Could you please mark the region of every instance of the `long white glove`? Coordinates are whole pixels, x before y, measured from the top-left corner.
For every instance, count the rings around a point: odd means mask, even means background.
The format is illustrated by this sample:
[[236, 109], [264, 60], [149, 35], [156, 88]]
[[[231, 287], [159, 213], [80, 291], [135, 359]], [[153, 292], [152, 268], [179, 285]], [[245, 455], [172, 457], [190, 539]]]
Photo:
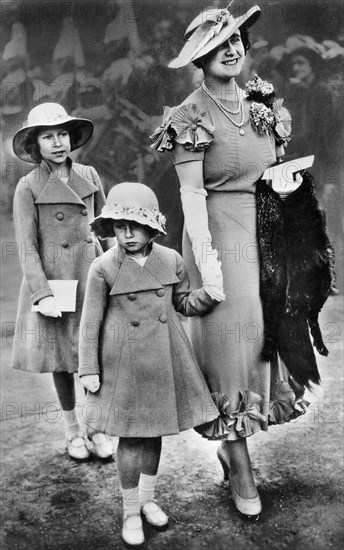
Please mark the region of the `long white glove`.
[[80, 381], [83, 386], [88, 390], [93, 393], [94, 393], [99, 390], [100, 384], [99, 379], [99, 375], [85, 375], [80, 378]]
[[208, 215], [206, 205], [206, 199], [207, 193], [204, 189], [200, 189], [185, 185], [181, 187], [181, 197], [185, 221], [186, 229], [192, 244], [192, 249], [194, 254], [195, 262], [201, 274], [204, 288], [211, 298], [220, 301], [225, 300], [225, 295], [223, 289], [223, 278], [221, 268], [221, 264], [217, 259], [217, 251], [212, 248], [211, 241], [212, 241], [208, 226]]

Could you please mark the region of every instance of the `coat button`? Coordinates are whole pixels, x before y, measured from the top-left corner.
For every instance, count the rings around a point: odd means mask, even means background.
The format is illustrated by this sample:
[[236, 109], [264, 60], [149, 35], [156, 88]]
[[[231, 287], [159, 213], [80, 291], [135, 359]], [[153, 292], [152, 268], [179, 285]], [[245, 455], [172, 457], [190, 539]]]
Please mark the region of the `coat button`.
[[137, 296], [135, 295], [137, 294], [131, 293], [128, 295], [128, 299], [132, 301], [136, 300]]
[[156, 293], [157, 296], [162, 297], [166, 294], [165, 293], [164, 289], [158, 289]]
[[161, 321], [159, 322], [166, 323], [167, 321], [167, 316], [164, 314], [162, 314], [159, 319]]
[[92, 237], [90, 236], [86, 238], [86, 242], [88, 243], [92, 243], [93, 241]]
[[56, 218], [60, 221], [62, 221], [64, 218], [64, 214], [62, 212], [58, 212], [56, 215]]
[[68, 242], [64, 241], [64, 243], [63, 241], [61, 245], [63, 248], [67, 248], [68, 246]]
[[140, 322], [139, 321], [135, 319], [136, 320], [132, 320], [131, 322], [131, 325], [136, 327], [140, 325]]
[[87, 209], [83, 209], [81, 212], [81, 215], [86, 216], [88, 212], [87, 213]]

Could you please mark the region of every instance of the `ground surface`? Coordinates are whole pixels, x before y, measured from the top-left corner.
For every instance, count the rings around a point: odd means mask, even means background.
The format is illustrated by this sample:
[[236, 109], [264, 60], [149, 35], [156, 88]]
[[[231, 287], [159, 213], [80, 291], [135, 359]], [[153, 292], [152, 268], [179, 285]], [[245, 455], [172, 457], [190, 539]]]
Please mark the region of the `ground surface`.
[[[147, 527], [145, 549], [198, 550], [204, 549], [263, 550], [277, 549], [310, 550], [338, 549], [343, 547], [343, 442], [342, 367], [343, 353], [342, 296], [328, 300], [321, 317], [321, 323], [330, 352], [330, 357], [319, 359], [324, 395], [315, 401], [310, 412], [295, 423], [269, 429], [268, 433], [257, 434], [249, 443], [264, 510], [259, 522], [249, 523], [237, 515], [231, 500], [228, 487], [222, 483], [221, 470], [216, 458], [216, 443], [209, 443], [193, 431], [165, 438], [157, 492], [159, 501], [170, 517], [170, 529], [160, 534]], [[1, 366], [2, 395], [1, 498], [2, 530], [0, 544], [2, 550], [90, 550], [121, 549], [121, 507], [115, 461], [104, 464], [96, 460], [81, 464], [73, 463], [65, 454], [62, 419], [54, 411], [55, 395], [49, 375], [37, 375], [10, 370], [9, 363], [12, 338], [8, 323], [14, 323], [17, 298], [21, 275], [18, 261], [14, 253], [11, 218], [3, 218], [2, 235], [2, 343]], [[83, 393], [78, 388], [79, 411], [83, 410]]]

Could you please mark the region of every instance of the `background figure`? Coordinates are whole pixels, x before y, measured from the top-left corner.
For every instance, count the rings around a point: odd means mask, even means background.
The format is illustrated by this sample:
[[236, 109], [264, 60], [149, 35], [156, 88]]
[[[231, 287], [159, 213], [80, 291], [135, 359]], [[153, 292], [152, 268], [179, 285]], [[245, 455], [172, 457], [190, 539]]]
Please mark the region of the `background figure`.
[[284, 75], [286, 80], [283, 96], [288, 104], [293, 120], [292, 134], [293, 138], [287, 150], [287, 156], [294, 158], [304, 156], [313, 152], [318, 172], [328, 134], [330, 130], [328, 115], [329, 96], [321, 81], [324, 67], [324, 63], [319, 45], [311, 38], [306, 36], [293, 36], [286, 41], [285, 51], [278, 68]]
[[95, 128], [92, 140], [76, 153], [75, 159], [81, 162], [86, 158], [92, 163], [97, 163], [97, 153], [93, 153], [93, 151], [101, 150], [103, 141], [102, 140], [105, 130], [109, 123], [113, 121], [112, 116], [112, 112], [106, 104], [104, 100], [102, 87], [99, 79], [80, 71], [77, 76], [77, 94], [76, 98], [77, 106], [72, 113], [73, 116], [91, 119], [95, 123]]
[[52, 69], [53, 79], [50, 84], [49, 89], [48, 100], [59, 102], [69, 112], [76, 108], [76, 91], [77, 87], [76, 72], [85, 66], [85, 62], [79, 35], [78, 31], [74, 25], [72, 17], [68, 16], [63, 20], [61, 33], [54, 50], [52, 61]]
[[338, 68], [343, 57], [339, 45], [332, 45], [331, 49], [324, 44], [318, 43], [310, 36], [296, 35], [287, 39], [281, 61], [277, 67], [285, 77], [283, 95], [292, 115], [292, 139], [286, 151], [286, 160], [314, 154], [315, 158], [312, 171], [315, 175], [316, 193], [326, 214], [330, 241], [335, 250], [336, 264], [339, 274], [338, 285], [341, 289], [343, 284], [341, 270], [343, 263], [343, 217], [338, 208], [343, 198], [343, 167], [342, 156], [339, 152], [342, 146], [343, 128], [343, 118], [342, 105], [337, 101], [344, 72]]
[[323, 157], [325, 161], [320, 176], [322, 182], [321, 191], [319, 198], [326, 214], [329, 235], [330, 241], [335, 249], [337, 282], [337, 287], [343, 290], [343, 273], [342, 268], [344, 260], [343, 248], [344, 222], [343, 204], [344, 200], [344, 166], [343, 149], [344, 123], [343, 108], [344, 86], [344, 48], [334, 41], [323, 41], [326, 48], [325, 59], [325, 64], [322, 84], [327, 93], [328, 101], [325, 113], [328, 118], [328, 126], [329, 130], [326, 136], [326, 143], [323, 150]]
[[22, 125], [33, 103], [34, 97], [34, 84], [28, 74], [29, 60], [25, 27], [19, 22], [14, 22], [11, 28], [11, 38], [5, 46], [2, 56], [2, 72], [3, 76], [0, 87], [1, 125], [2, 142], [1, 147], [2, 169], [1, 192], [1, 207], [3, 212], [12, 211], [12, 201], [16, 183], [26, 170], [21, 170], [22, 165], [12, 150], [12, 138], [16, 129]]

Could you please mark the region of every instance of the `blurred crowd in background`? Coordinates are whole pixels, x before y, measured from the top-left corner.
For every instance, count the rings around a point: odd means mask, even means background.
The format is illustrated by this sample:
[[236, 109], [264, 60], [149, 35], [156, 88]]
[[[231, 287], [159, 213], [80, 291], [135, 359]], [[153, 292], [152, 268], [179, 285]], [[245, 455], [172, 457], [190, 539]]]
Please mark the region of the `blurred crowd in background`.
[[[37, 104], [48, 101], [61, 103], [71, 115], [89, 118], [95, 123], [94, 138], [73, 157], [79, 162], [94, 165], [100, 174], [107, 192], [113, 184], [123, 181], [140, 181], [152, 187], [159, 197], [161, 209], [168, 217], [168, 237], [165, 243], [180, 249], [182, 219], [178, 187], [169, 155], [158, 153], [150, 147], [149, 135], [160, 122], [163, 105], [177, 105], [196, 87], [201, 84], [202, 73], [192, 65], [176, 71], [167, 68], [168, 62], [177, 55], [182, 46], [184, 30], [195, 15], [211, 3], [183, 0], [113, 0], [61, 2], [28, 0], [15, 2], [2, 2], [1, 89], [2, 166], [1, 189], [1, 211], [10, 211], [15, 186], [19, 178], [32, 168], [14, 157], [11, 144], [14, 132], [25, 124], [28, 111]], [[314, 154], [316, 159], [313, 171], [316, 178], [318, 197], [327, 212], [330, 236], [335, 246], [338, 260], [342, 261], [343, 141], [343, 79], [344, 39], [343, 8], [340, 1], [321, 2], [317, 0], [304, 2], [301, 8], [296, 1], [275, 3], [269, 0], [258, 2], [262, 9], [262, 17], [250, 35], [251, 46], [239, 84], [243, 85], [256, 74], [273, 83], [278, 97], [284, 97], [284, 104], [291, 112], [293, 121], [292, 138], [287, 150], [287, 159]], [[236, 0], [233, 11], [244, 11], [252, 2]], [[223, 8], [223, 3], [215, 1], [210, 5]]]

